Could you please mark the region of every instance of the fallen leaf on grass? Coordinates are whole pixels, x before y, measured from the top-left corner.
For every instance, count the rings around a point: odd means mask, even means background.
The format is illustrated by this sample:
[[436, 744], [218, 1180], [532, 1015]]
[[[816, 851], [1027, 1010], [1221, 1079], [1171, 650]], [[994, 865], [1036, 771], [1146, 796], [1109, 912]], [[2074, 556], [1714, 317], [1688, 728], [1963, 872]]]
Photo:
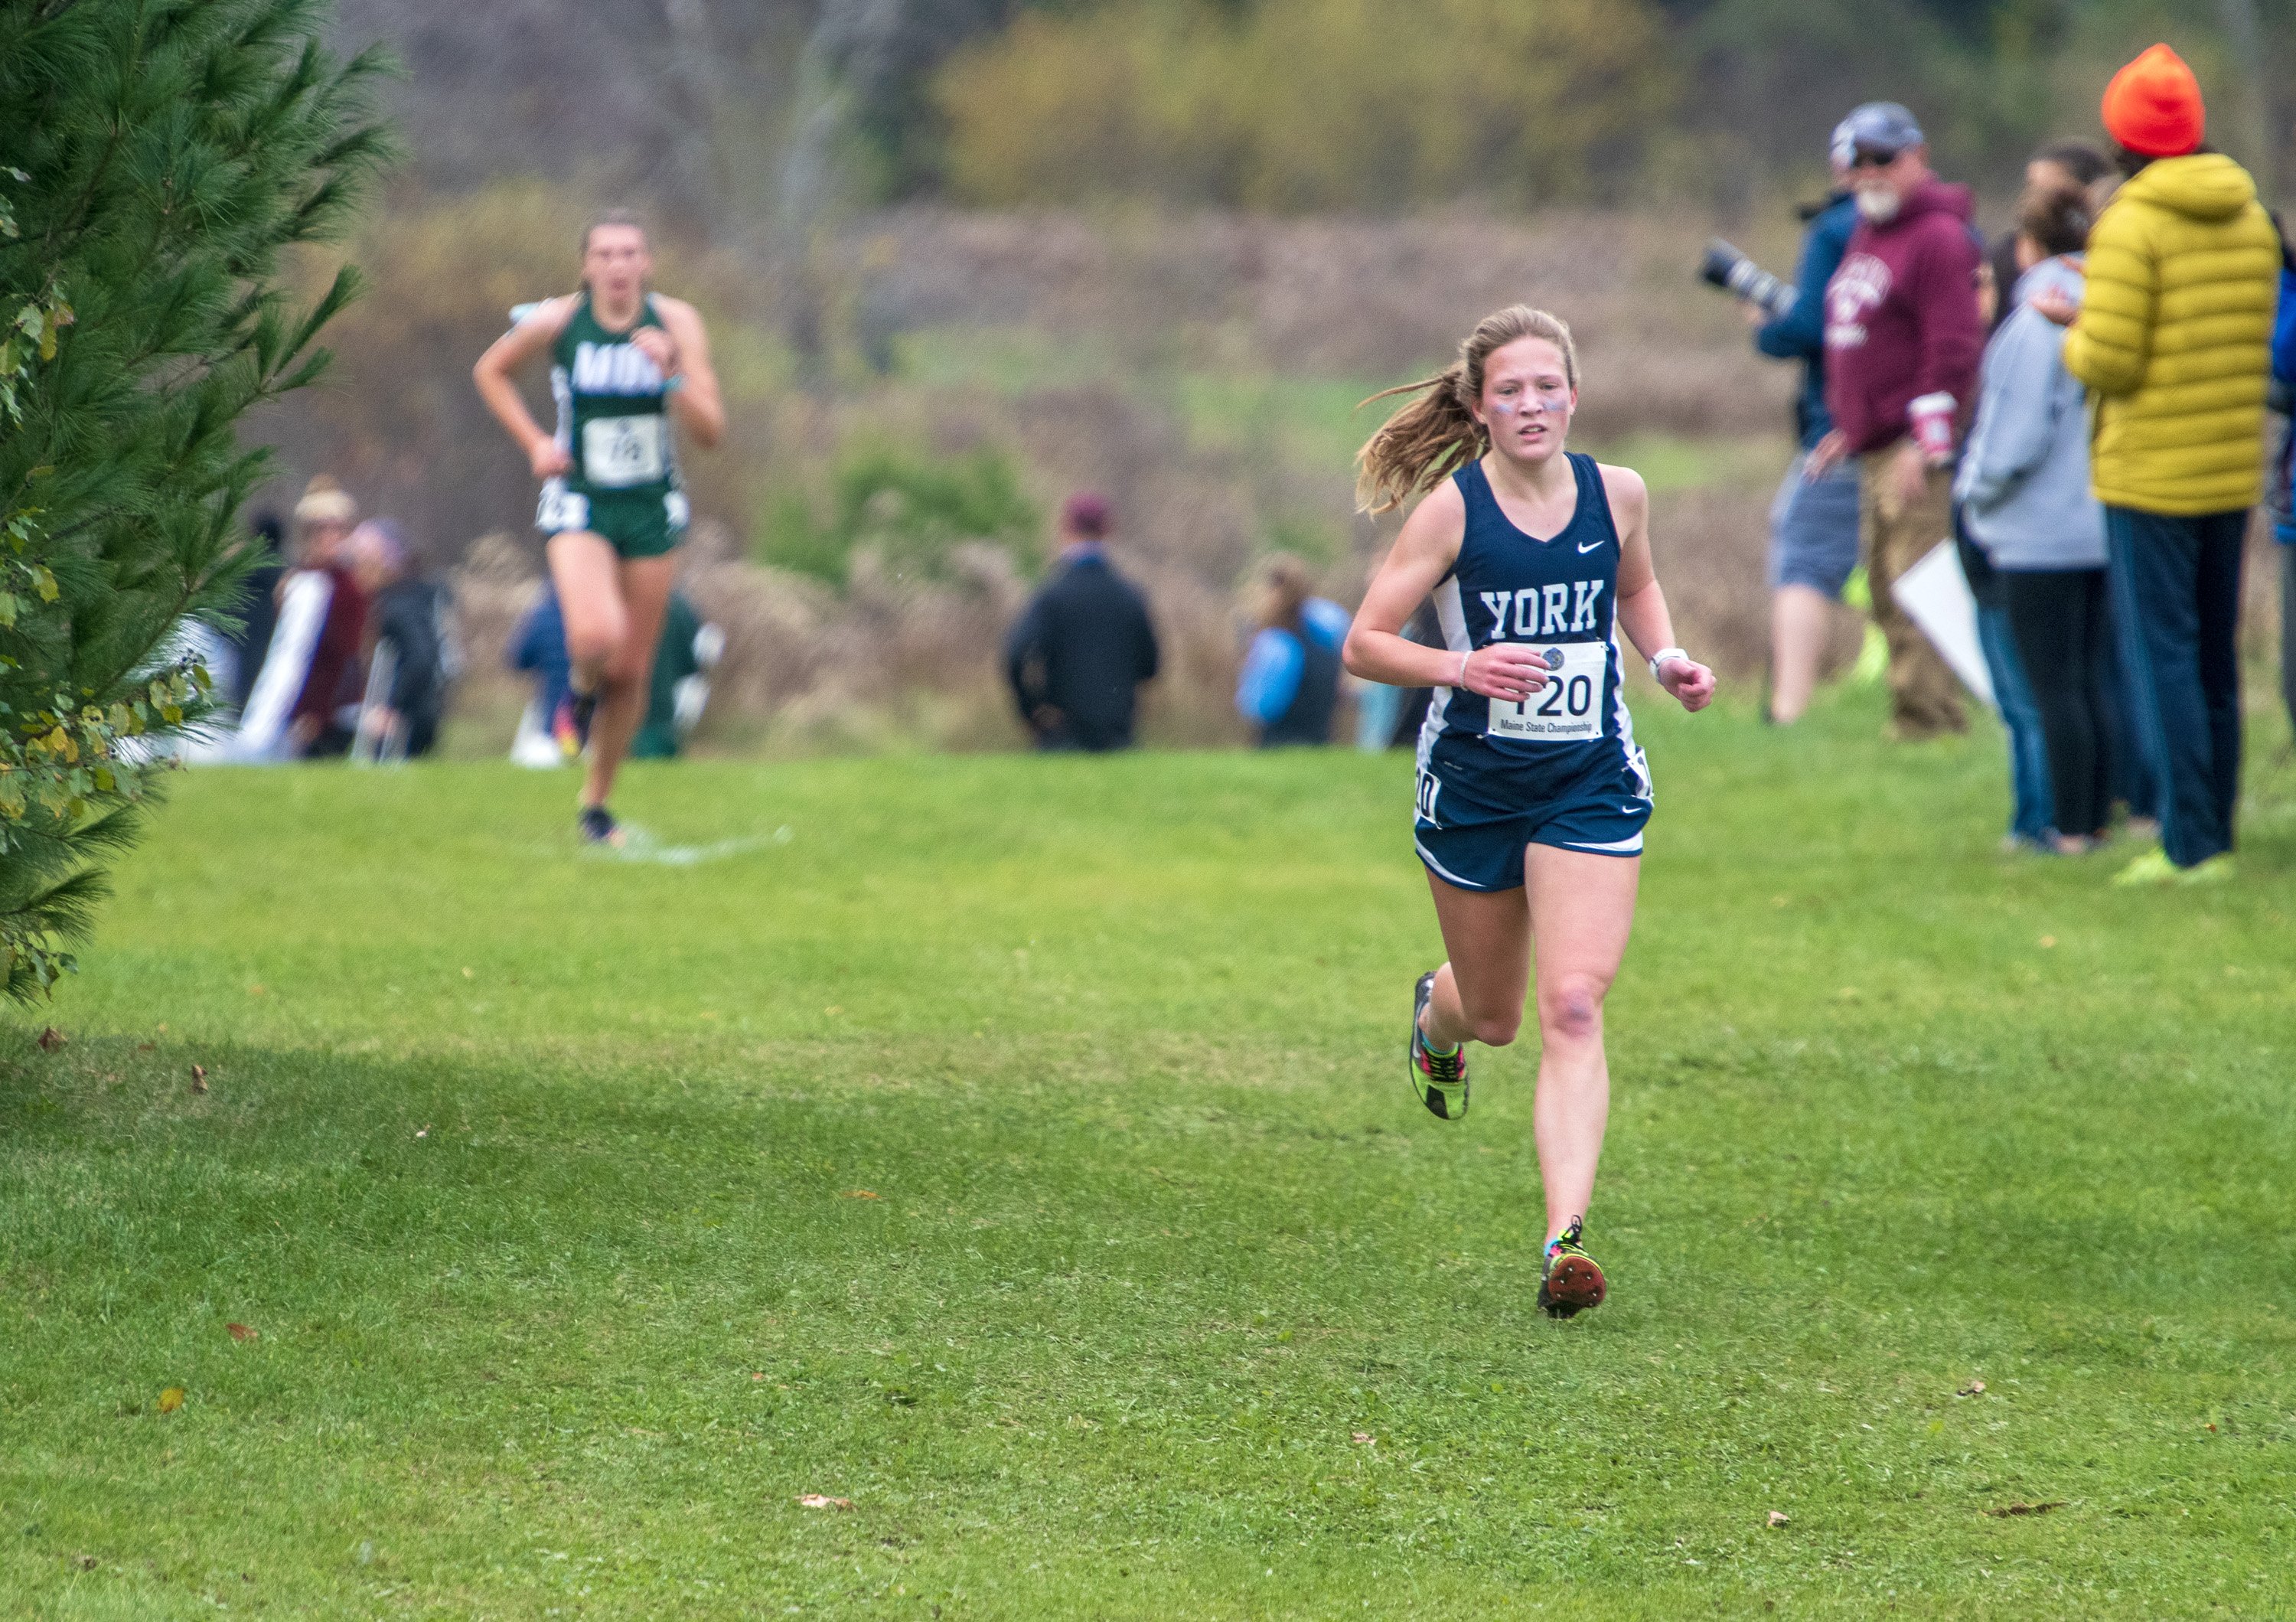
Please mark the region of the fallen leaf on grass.
[[1359, 1431], [1351, 1432], [1351, 1439], [1352, 1443], [1369, 1445], [1374, 1443], [1374, 1438], [1369, 1433]]
[[155, 1044], [151, 1043], [141, 1043], [136, 1045], [135, 1051], [140, 1053], [155, 1051]]
[[873, 1191], [863, 1189], [855, 1189], [843, 1192], [840, 1197], [849, 1199], [869, 1200], [873, 1200], [882, 1198], [880, 1194]]
[[420, 1128], [414, 1135], [416, 1139], [426, 1139], [430, 1129], [430, 1124], [426, 1124]]
[[849, 1510], [854, 1506], [849, 1498], [814, 1494], [800, 1495], [797, 1501], [800, 1506], [811, 1509], [827, 1509]]
[[1790, 1525], [1790, 1517], [1781, 1511], [1773, 1510], [1767, 1512], [1767, 1524], [1771, 1528], [1782, 1528]]
[[2066, 1501], [2050, 1501], [2038, 1503], [2013, 1503], [2005, 1506], [1988, 1508], [1983, 1511], [1986, 1515], [1997, 1518], [2042, 1514], [2063, 1506]]
[[81, 1554], [74, 1558], [73, 1564], [78, 1569], [85, 1571], [91, 1571], [96, 1569], [98, 1562], [94, 1556], [87, 1554]]
[[43, 1029], [37, 1040], [37, 1045], [44, 1052], [53, 1053], [66, 1044], [67, 1037], [54, 1027], [51, 1026]]
[[1987, 1388], [1982, 1380], [1973, 1380], [1965, 1387], [1958, 1389], [1956, 1394], [1963, 1397], [1985, 1394]]
[[192, 1078], [191, 1090], [195, 1094], [206, 1094], [209, 1090], [206, 1078], [207, 1071], [203, 1066], [195, 1064], [192, 1068]]
[[258, 1331], [251, 1327], [241, 1323], [234, 1322], [226, 1324], [227, 1331], [235, 1341], [244, 1342], [258, 1339]]
[[180, 1387], [168, 1387], [160, 1393], [156, 1405], [158, 1411], [163, 1414], [176, 1412], [183, 1406], [185, 1395], [184, 1389]]

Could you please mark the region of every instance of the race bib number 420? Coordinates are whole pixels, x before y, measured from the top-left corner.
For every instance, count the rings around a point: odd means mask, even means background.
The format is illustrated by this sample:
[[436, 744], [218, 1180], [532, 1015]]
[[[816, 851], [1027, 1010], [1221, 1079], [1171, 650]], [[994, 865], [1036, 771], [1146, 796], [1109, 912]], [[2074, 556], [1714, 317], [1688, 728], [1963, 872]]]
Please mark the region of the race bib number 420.
[[664, 450], [664, 418], [657, 414], [591, 419], [583, 424], [582, 448], [585, 478], [591, 485], [604, 488], [619, 488], [655, 482], [663, 478], [667, 463]]
[[1580, 641], [1531, 645], [1549, 667], [1545, 686], [1524, 701], [1488, 700], [1488, 735], [1524, 741], [1559, 741], [1595, 740], [1603, 734], [1602, 707], [1610, 648], [1608, 641]]

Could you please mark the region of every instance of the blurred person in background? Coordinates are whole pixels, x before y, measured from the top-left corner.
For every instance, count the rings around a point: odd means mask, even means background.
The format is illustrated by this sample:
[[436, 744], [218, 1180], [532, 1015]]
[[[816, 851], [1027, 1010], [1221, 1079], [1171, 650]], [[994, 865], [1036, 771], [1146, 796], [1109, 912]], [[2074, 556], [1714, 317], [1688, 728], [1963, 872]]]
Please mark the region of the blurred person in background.
[[[586, 842], [620, 844], [623, 837], [607, 805], [617, 770], [643, 717], [649, 672], [674, 575], [669, 553], [683, 538], [690, 511], [677, 470], [673, 424], [705, 448], [719, 443], [726, 419], [703, 324], [692, 305], [652, 291], [652, 258], [647, 233], [635, 217], [617, 211], [592, 223], [582, 237], [582, 283], [577, 293], [545, 300], [488, 349], [473, 367], [474, 382], [488, 408], [525, 453], [542, 489], [536, 522], [547, 537], [547, 555], [570, 655], [571, 718], [589, 756], [578, 807], [578, 830]], [[516, 369], [547, 354], [560, 415], [554, 434], [535, 423], [512, 377]]]
[[[348, 541], [357, 517], [357, 503], [331, 478], [321, 474], [311, 480], [294, 513], [297, 536], [295, 564], [280, 584], [283, 612], [300, 575], [310, 600], [320, 600], [315, 583], [324, 582], [324, 605], [313, 636], [296, 638], [291, 650], [306, 659], [303, 678], [289, 712], [284, 753], [294, 758], [337, 757], [347, 751], [352, 736], [340, 712], [357, 703], [369, 602], [351, 567]], [[273, 648], [279, 651], [283, 639], [275, 632]]]
[[2114, 76], [2103, 98], [2102, 117], [2127, 181], [2096, 220], [2090, 238], [2084, 299], [2036, 291], [2036, 308], [2069, 328], [2063, 363], [2093, 393], [2092, 486], [2105, 509], [2113, 610], [2134, 699], [2138, 741], [2154, 771], [2163, 847], [2136, 858], [2116, 882], [2215, 881], [2230, 877], [2242, 750], [2237, 630], [2242, 561], [2249, 514], [2262, 492], [2264, 421], [2283, 248], [2249, 174], [2230, 158], [2204, 149], [2205, 111], [2197, 78], [2171, 49], [2156, 44]]
[[1253, 615], [1256, 628], [1245, 658], [1234, 699], [1238, 713], [1256, 726], [1259, 747], [1329, 744], [1341, 674], [1340, 653], [1352, 618], [1341, 605], [1314, 594], [1314, 577], [1302, 559], [1278, 553], [1264, 565]]
[[519, 765], [538, 767], [559, 766], [578, 758], [582, 743], [571, 725], [570, 662], [567, 655], [563, 619], [555, 593], [545, 580], [539, 597], [517, 622], [505, 646], [505, 662], [512, 669], [532, 676], [536, 694], [522, 714], [510, 756]]
[[660, 641], [653, 659], [646, 717], [631, 745], [631, 758], [673, 758], [681, 753], [683, 743], [698, 724], [707, 705], [709, 676], [721, 659], [726, 637], [720, 627], [704, 623], [684, 591], [674, 588], [668, 601]]
[[1892, 737], [1910, 741], [1966, 729], [1955, 676], [1892, 594], [1898, 577], [1950, 536], [1949, 474], [1961, 427], [1972, 400], [1982, 343], [1977, 288], [1980, 251], [1968, 189], [1942, 183], [1930, 170], [1923, 134], [1909, 111], [1897, 103], [1878, 102], [1858, 107], [1848, 119], [1850, 181], [1860, 220], [1826, 291], [1826, 405], [1836, 424], [1808, 455], [1813, 478], [1853, 455], [1859, 463], [1862, 541], [1874, 618], [1889, 643]]
[[277, 592], [286, 569], [283, 556], [285, 525], [275, 512], [258, 512], [250, 523], [247, 545], [255, 561], [247, 574], [237, 614], [242, 622], [239, 631], [229, 638], [235, 655], [235, 679], [226, 697], [236, 707], [245, 706], [268, 651], [278, 612]]
[[[2019, 222], [2036, 196], [2057, 190], [2084, 193], [2111, 172], [2112, 163], [2105, 154], [2086, 142], [2069, 140], [2049, 143], [2035, 153], [2025, 168], [2023, 191], [2018, 202]], [[1987, 324], [1988, 339], [2017, 307], [2016, 289], [2024, 272], [2017, 258], [2021, 224], [2014, 223], [1995, 238], [1986, 255], [1986, 266], [1996, 297]]]
[[417, 758], [433, 750], [451, 684], [462, 669], [462, 656], [452, 626], [453, 597], [444, 584], [415, 573], [400, 525], [386, 517], [360, 523], [347, 545], [355, 577], [369, 599], [368, 639], [370, 644], [368, 692], [359, 722], [366, 742], [380, 756]]
[[2280, 565], [2280, 676], [2282, 694], [2292, 731], [2296, 731], [2296, 429], [2292, 429], [2292, 414], [2296, 414], [2296, 250], [2292, 250], [2284, 225], [2281, 231], [2283, 258], [2272, 354], [2266, 504], [2272, 518]]
[[[2063, 331], [2035, 308], [2019, 308], [1997, 328], [1985, 352], [1976, 418], [1955, 486], [1966, 528], [1990, 561], [2020, 667], [2036, 701], [2048, 775], [2047, 821], [2040, 834], [2058, 854], [2082, 855], [2105, 836], [2109, 818], [2114, 668], [2112, 659], [2103, 514], [2091, 490], [2084, 389], [2062, 365]], [[2079, 258], [2090, 225], [2085, 191], [2049, 188], [2028, 193], [2018, 233], [2019, 290], [2079, 299], [2082, 284]]]
[[1004, 651], [1007, 678], [1021, 716], [1038, 750], [1102, 751], [1131, 747], [1138, 688], [1159, 672], [1160, 651], [1145, 599], [1109, 561], [1106, 548], [1114, 527], [1111, 504], [1098, 494], [1081, 492], [1068, 497], [1059, 520], [1060, 550], [1053, 571], [1009, 633]]
[[1808, 457], [1833, 426], [1825, 405], [1824, 293], [1847, 250], [1858, 217], [1849, 181], [1853, 153], [1854, 127], [1846, 119], [1833, 133], [1829, 152], [1834, 184], [1824, 201], [1803, 210], [1807, 224], [1795, 279], [1798, 297], [1786, 314], [1769, 319], [1759, 306], [1747, 306], [1757, 349], [1767, 356], [1802, 363], [1804, 382], [1794, 404], [1798, 451], [1779, 487], [1770, 512], [1769, 584], [1772, 590], [1772, 659], [1767, 719], [1789, 725], [1804, 714], [1815, 688], [1828, 633], [1829, 614], [1857, 564], [1859, 545], [1858, 478], [1856, 464], [1845, 459], [1813, 476]]

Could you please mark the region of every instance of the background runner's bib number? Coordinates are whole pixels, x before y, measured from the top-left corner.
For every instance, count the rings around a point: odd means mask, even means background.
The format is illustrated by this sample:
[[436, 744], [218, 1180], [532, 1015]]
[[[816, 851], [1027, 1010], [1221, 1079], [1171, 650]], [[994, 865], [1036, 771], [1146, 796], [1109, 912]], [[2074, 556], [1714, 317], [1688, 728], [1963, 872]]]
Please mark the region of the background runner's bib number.
[[582, 425], [584, 473], [588, 482], [603, 488], [619, 488], [658, 481], [665, 476], [663, 417], [656, 414], [593, 418]]
[[1488, 735], [1525, 741], [1554, 741], [1595, 740], [1603, 734], [1602, 702], [1611, 643], [1604, 641], [1582, 641], [1535, 645], [1534, 651], [1547, 656], [1550, 667], [1546, 685], [1521, 703], [1495, 699], [1488, 700]]

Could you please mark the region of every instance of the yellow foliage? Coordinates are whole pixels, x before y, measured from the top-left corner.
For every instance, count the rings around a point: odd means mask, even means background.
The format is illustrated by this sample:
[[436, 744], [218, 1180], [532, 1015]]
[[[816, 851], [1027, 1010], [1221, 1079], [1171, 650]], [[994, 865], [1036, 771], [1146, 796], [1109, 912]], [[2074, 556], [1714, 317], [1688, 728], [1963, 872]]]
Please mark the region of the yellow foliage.
[[1201, 3], [1125, 2], [1062, 20], [1033, 12], [944, 69], [937, 89], [948, 122], [951, 182], [963, 200], [1000, 205], [1138, 193], [1281, 210], [1389, 207], [1472, 195], [1521, 203], [1585, 198], [1612, 188], [1629, 174], [1672, 105], [1675, 89], [1658, 16], [1645, 0], [1268, 0], [1234, 17]]

